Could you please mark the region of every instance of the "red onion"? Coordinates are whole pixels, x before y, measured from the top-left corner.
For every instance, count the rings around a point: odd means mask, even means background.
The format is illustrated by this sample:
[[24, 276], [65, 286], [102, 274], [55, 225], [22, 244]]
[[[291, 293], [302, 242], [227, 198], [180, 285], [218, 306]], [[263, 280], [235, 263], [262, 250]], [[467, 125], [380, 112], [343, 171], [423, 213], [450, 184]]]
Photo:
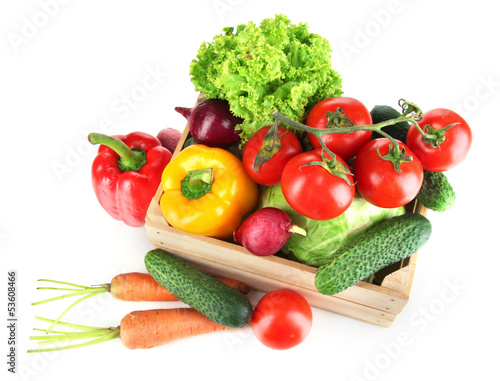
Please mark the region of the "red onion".
[[190, 132], [196, 143], [203, 144], [213, 147], [226, 147], [240, 142], [239, 132], [235, 130], [235, 126], [243, 122], [241, 118], [234, 116], [230, 110], [229, 104], [226, 100], [218, 99], [209, 99], [201, 102], [192, 108], [176, 107], [175, 110], [184, 116], [188, 121]]
[[243, 245], [247, 250], [256, 255], [261, 256], [269, 256], [275, 254], [286, 244], [292, 233], [306, 235], [306, 231], [294, 224], [286, 213], [278, 208], [270, 207], [266, 207], [256, 211], [243, 221], [243, 222], [235, 231], [233, 235], [235, 241]]

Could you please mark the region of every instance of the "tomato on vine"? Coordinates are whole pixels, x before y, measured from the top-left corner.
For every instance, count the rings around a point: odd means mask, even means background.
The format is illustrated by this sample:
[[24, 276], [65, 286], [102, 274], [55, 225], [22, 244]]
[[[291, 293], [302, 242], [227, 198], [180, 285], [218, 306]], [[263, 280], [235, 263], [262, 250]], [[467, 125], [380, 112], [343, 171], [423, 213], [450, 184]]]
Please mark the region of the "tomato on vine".
[[268, 186], [274, 185], [280, 182], [283, 169], [286, 163], [293, 157], [303, 151], [301, 143], [295, 134], [291, 131], [283, 127], [278, 127], [276, 135], [274, 130], [273, 131], [271, 126], [259, 129], [249, 140], [244, 147], [242, 159], [243, 164], [246, 171], [253, 181], [261, 185]]
[[321, 149], [316, 149], [311, 151], [300, 153], [288, 161], [283, 171], [281, 179], [281, 187], [285, 198], [292, 208], [306, 217], [317, 220], [326, 220], [334, 218], [343, 213], [351, 204], [354, 198], [355, 192], [353, 177], [346, 162], [339, 156], [333, 158]]
[[418, 123], [419, 128], [414, 124], [411, 125], [407, 135], [407, 145], [420, 160], [424, 169], [433, 172], [442, 172], [454, 167], [463, 161], [467, 155], [470, 149], [472, 141], [472, 135], [471, 128], [463, 118], [453, 111], [442, 108], [437, 108], [424, 113], [422, 118]]
[[[345, 127], [365, 125], [372, 125], [372, 120], [371, 115], [368, 109], [359, 101], [350, 97], [332, 97], [319, 102], [310, 110], [305, 125], [319, 129], [334, 129], [338, 127]], [[342, 134], [335, 133], [323, 135], [321, 138], [326, 145], [328, 149], [346, 160], [353, 158], [362, 146], [368, 142], [372, 136], [372, 131], [365, 130]], [[308, 134], [310, 141], [314, 148], [321, 148], [321, 144], [318, 138], [309, 132]], [[327, 113], [335, 114], [337, 115], [329, 120]]]
[[407, 146], [397, 140], [398, 148], [387, 138], [380, 138], [372, 141], [362, 147], [354, 160], [353, 167], [354, 178], [356, 182], [356, 187], [360, 195], [366, 200], [374, 205], [384, 208], [393, 208], [405, 205], [414, 199], [418, 193], [423, 183], [423, 168], [419, 160]]

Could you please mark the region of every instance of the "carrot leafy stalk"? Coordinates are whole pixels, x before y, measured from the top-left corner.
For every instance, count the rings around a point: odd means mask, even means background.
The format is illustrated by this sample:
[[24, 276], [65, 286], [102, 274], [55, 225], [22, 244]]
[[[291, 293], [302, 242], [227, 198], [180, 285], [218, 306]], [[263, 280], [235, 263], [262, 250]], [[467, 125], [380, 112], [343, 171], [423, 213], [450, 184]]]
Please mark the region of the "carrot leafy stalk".
[[[44, 332], [45, 334], [41, 336], [31, 336], [29, 340], [39, 340], [38, 345], [58, 345], [58, 346], [48, 348], [30, 349], [27, 353], [33, 353], [71, 349], [77, 348], [100, 343], [120, 337], [120, 327], [101, 328], [67, 323], [55, 320], [37, 317], [35, 318], [39, 320], [51, 323], [50, 329], [42, 329], [36, 328], [33, 330]], [[56, 325], [73, 329], [80, 332], [55, 331], [51, 330]], [[57, 344], [75, 340], [88, 340], [81, 343], [62, 346]]]
[[[53, 283], [67, 287], [38, 287], [39, 290], [67, 291], [66, 294], [32, 303], [36, 305], [74, 297], [80, 297], [68, 307], [55, 319], [53, 324], [46, 330], [49, 332], [69, 310], [79, 303], [87, 299], [97, 295], [109, 292], [113, 298], [124, 301], [179, 301], [179, 299], [161, 285], [148, 273], [130, 272], [129, 273], [119, 274], [113, 277], [110, 283], [91, 286], [84, 286], [72, 283], [43, 279], [38, 281]], [[248, 294], [249, 290], [247, 285], [240, 281], [228, 278], [216, 277], [221, 281], [244, 294]]]
[[47, 330], [48, 334], [54, 326], [59, 323], [59, 320], [72, 308], [79, 303], [89, 298], [109, 291], [109, 285], [84, 286], [72, 283], [58, 281], [45, 279], [40, 279], [39, 281], [54, 283], [69, 286], [67, 287], [38, 287], [39, 290], [46, 290], [69, 291], [69, 293], [59, 296], [42, 300], [37, 302], [32, 303], [32, 305], [38, 305], [50, 302], [73, 297], [80, 297], [62, 312], [53, 322], [51, 326]]

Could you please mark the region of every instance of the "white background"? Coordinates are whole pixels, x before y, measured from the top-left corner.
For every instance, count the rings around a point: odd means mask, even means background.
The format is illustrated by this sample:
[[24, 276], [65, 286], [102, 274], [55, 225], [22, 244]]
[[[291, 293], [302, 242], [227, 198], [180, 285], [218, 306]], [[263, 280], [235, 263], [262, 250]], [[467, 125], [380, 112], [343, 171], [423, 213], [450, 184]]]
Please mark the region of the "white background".
[[[221, 379], [304, 379], [351, 380], [490, 379], [497, 373], [495, 343], [499, 340], [497, 279], [499, 265], [497, 179], [498, 104], [500, 91], [499, 21], [491, 1], [460, 2], [452, 1], [343, 1], [294, 3], [287, 1], [216, 0], [173, 2], [155, 0], [133, 1], [41, 1], [1, 2], [0, 110], [2, 171], [0, 237], [1, 262], [0, 287], [2, 316], [6, 316], [7, 270], [17, 270], [18, 330], [17, 374], [8, 380], [82, 380], [126, 377], [132, 379], [215, 376]], [[140, 130], [154, 134], [168, 126], [183, 130], [186, 121], [173, 108], [192, 105], [196, 97], [189, 75], [189, 65], [202, 41], [209, 41], [225, 27], [271, 17], [278, 13], [285, 13], [293, 23], [308, 22], [311, 31], [326, 36], [332, 45], [332, 66], [342, 74], [345, 94], [362, 100], [370, 110], [376, 104], [396, 105], [401, 97], [416, 102], [423, 110], [443, 106], [461, 113], [473, 128], [474, 143], [466, 162], [447, 174], [457, 193], [456, 205], [447, 213], [428, 213], [434, 229], [432, 238], [420, 253], [410, 302], [388, 330], [314, 308], [313, 329], [304, 344], [287, 351], [274, 351], [262, 346], [248, 329], [193, 338], [150, 350], [128, 351], [117, 340], [78, 350], [41, 355], [25, 354], [35, 343], [28, 340], [37, 315], [53, 318], [69, 303], [59, 302], [33, 307], [30, 303], [54, 295], [35, 290], [41, 277], [89, 285], [108, 282], [116, 273], [144, 270], [143, 255], [152, 248], [144, 228], [131, 228], [109, 217], [98, 204], [91, 187], [90, 167], [97, 148], [86, 142], [87, 133], [104, 128], [115, 134]], [[102, 296], [69, 313], [64, 320], [86, 325], [115, 326], [127, 312], [154, 306], [121, 302]], [[6, 375], [7, 329], [0, 340], [0, 378]], [[142, 92], [138, 88], [151, 70], [159, 72], [155, 88]], [[123, 97], [136, 94], [134, 105], [124, 107]], [[254, 302], [262, 295], [253, 293]]]

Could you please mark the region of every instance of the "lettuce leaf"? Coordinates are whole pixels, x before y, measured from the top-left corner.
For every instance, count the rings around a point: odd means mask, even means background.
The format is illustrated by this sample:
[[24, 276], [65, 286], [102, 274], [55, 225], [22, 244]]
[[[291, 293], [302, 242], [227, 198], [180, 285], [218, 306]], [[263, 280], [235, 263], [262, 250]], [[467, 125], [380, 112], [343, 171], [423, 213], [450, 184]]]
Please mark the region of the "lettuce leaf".
[[260, 193], [259, 208], [268, 207], [276, 207], [286, 212], [294, 223], [306, 230], [307, 236], [296, 234], [292, 235], [282, 250], [281, 254], [288, 258], [308, 265], [317, 267], [328, 261], [329, 258], [333, 256], [340, 246], [345, 244], [363, 232], [374, 224], [384, 219], [403, 214], [405, 211], [404, 207], [386, 209], [377, 207], [369, 203], [357, 194], [349, 209], [338, 217], [330, 220], [322, 221], [310, 219], [295, 211], [287, 202], [283, 195], [280, 184], [266, 188]]
[[276, 15], [275, 18], [264, 19], [259, 26], [251, 22], [237, 26], [236, 31], [233, 27], [224, 28], [223, 33], [214, 37], [212, 43], [203, 42], [195, 59], [191, 62], [190, 69], [191, 80], [196, 90], [202, 93], [208, 98], [219, 98], [228, 100], [232, 112], [244, 120], [237, 128], [242, 130], [241, 136], [243, 143], [256, 132], [259, 128], [273, 123], [272, 113], [277, 110], [289, 117], [298, 121], [304, 121], [307, 109], [324, 98], [342, 95], [340, 75], [331, 66], [331, 48], [328, 40], [317, 34], [308, 32], [308, 25], [304, 23], [293, 25], [285, 15]]

